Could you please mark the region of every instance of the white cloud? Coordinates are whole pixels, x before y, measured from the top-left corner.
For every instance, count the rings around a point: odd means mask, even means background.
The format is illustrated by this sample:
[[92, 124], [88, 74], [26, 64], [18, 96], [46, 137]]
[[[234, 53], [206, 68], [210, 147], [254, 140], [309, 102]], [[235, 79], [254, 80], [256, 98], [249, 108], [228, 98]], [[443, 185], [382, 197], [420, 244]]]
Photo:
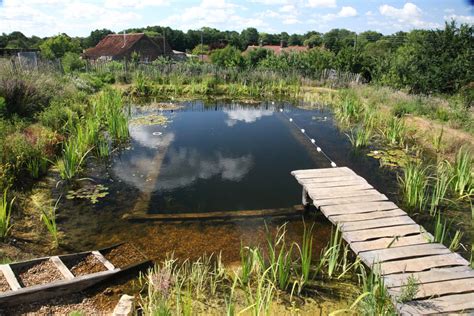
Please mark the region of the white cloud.
[[243, 109], [231, 110], [223, 110], [228, 115], [228, 119], [226, 121], [227, 126], [231, 127], [235, 125], [239, 121], [247, 123], [253, 123], [265, 116], [269, 116], [273, 115], [274, 111], [272, 109], [268, 110], [255, 109], [247, 108], [241, 108]]
[[399, 9], [389, 5], [385, 4], [379, 7], [380, 14], [386, 17], [394, 20], [398, 22], [395, 26], [398, 28], [406, 28], [406, 26], [410, 26], [424, 28], [430, 28], [440, 26], [437, 23], [427, 22], [422, 19], [423, 12], [419, 7], [412, 3], [408, 2], [403, 7]]
[[298, 10], [296, 8], [294, 5], [285, 5], [279, 9], [280, 12], [285, 13], [292, 13]]
[[337, 6], [336, 1], [337, 0], [308, 0], [307, 6], [315, 8], [315, 7], [326, 8], [333, 8]]
[[340, 18], [354, 17], [358, 14], [356, 9], [352, 7], [348, 6], [343, 6], [339, 12], [335, 14], [332, 13], [320, 16], [323, 21], [331, 21], [335, 19]]
[[[105, 0], [105, 1], [104, 5], [109, 8], [141, 8], [155, 6], [160, 6], [169, 5], [169, 2], [165, 0]], [[56, 0], [51, 0], [54, 1]]]
[[452, 14], [448, 16], [444, 16], [444, 18], [446, 21], [450, 21], [454, 19], [457, 22], [463, 23], [474, 24], [474, 16], [471, 16], [461, 15]]
[[369, 10], [370, 11], [368, 11], [364, 14], [367, 16], [373, 16], [373, 12]]

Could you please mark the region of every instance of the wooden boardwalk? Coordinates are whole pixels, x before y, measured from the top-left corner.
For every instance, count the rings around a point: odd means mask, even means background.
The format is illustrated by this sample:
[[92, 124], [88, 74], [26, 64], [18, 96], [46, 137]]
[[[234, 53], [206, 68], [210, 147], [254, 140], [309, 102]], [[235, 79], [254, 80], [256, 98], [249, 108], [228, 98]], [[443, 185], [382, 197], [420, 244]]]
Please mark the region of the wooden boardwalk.
[[[344, 239], [365, 264], [370, 267], [377, 268], [400, 314], [405, 315], [452, 313], [474, 313], [474, 270], [469, 267], [469, 262], [456, 253], [452, 252], [442, 244], [433, 242], [433, 236], [416, 223], [402, 210], [375, 189], [364, 179], [347, 167], [300, 170], [291, 173], [303, 187], [303, 204], [308, 204], [310, 198], [315, 206], [335, 225], [339, 225]], [[396, 301], [411, 275], [419, 286], [414, 300], [401, 304]]]

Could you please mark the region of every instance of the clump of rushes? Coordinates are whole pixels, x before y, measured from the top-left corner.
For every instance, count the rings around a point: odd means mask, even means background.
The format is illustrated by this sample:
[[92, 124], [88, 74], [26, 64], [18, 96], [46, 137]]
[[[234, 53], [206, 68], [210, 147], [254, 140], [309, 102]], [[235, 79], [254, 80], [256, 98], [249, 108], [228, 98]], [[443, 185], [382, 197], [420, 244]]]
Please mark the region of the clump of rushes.
[[362, 264], [360, 266], [360, 276], [362, 283], [363, 293], [367, 293], [360, 302], [360, 311], [362, 315], [391, 315], [395, 314], [394, 308], [391, 302], [389, 294], [384, 284], [383, 279], [379, 273], [377, 267], [374, 267], [367, 273]]
[[305, 222], [304, 224], [303, 237], [302, 241], [302, 245], [295, 244], [299, 251], [301, 266], [299, 273], [299, 291], [300, 293], [306, 283], [310, 280], [310, 275], [312, 258], [313, 240], [312, 235], [314, 224], [308, 229]]
[[434, 225], [434, 242], [441, 243], [441, 245], [444, 241], [446, 236], [447, 228], [447, 222], [446, 218], [443, 223], [440, 212], [438, 210], [436, 217], [436, 219]]
[[293, 245], [288, 248], [287, 247], [285, 239], [286, 235], [286, 223], [278, 228], [277, 232], [274, 238], [271, 238], [267, 227], [267, 240], [269, 263], [270, 271], [273, 282], [282, 290], [287, 290], [290, 280], [292, 261], [291, 255], [293, 247]]
[[453, 177], [452, 186], [453, 191], [457, 193], [461, 197], [466, 196], [468, 197], [474, 195], [474, 174], [473, 176], [474, 159], [471, 152], [465, 147], [461, 147], [456, 156], [454, 164], [452, 167], [452, 173]]
[[388, 143], [389, 145], [396, 146], [403, 146], [405, 143], [405, 139], [407, 132], [407, 128], [403, 119], [395, 117], [391, 117], [387, 125], [380, 131]]
[[1, 201], [0, 202], [0, 239], [3, 240], [6, 238], [11, 228], [11, 222], [10, 224], [12, 206], [15, 200], [15, 197], [8, 201], [7, 192], [8, 194], [8, 188], [5, 188], [3, 193], [3, 197]]
[[400, 184], [406, 205], [410, 207], [416, 208], [422, 210], [427, 203], [426, 198], [426, 190], [428, 183], [428, 167], [424, 167], [421, 163], [409, 161], [405, 166], [403, 170], [403, 176], [398, 176], [398, 180]]
[[73, 136], [66, 141], [63, 145], [63, 154], [61, 159], [57, 162], [57, 166], [59, 170], [61, 178], [68, 180], [73, 178], [76, 174], [80, 172], [82, 164], [87, 155], [91, 149], [84, 151], [86, 147], [85, 147], [81, 141], [82, 139]]
[[128, 124], [128, 117], [124, 110], [123, 101], [120, 92], [114, 89], [106, 89], [97, 95], [92, 102], [94, 111], [99, 118], [107, 125], [107, 129], [111, 138], [118, 143], [122, 142], [128, 139], [129, 135]]
[[53, 247], [57, 247], [59, 244], [58, 232], [58, 228], [56, 224], [56, 213], [58, 204], [60, 200], [60, 198], [58, 198], [58, 199], [53, 207], [43, 208], [41, 210], [42, 214], [41, 215], [41, 219], [51, 236], [53, 240]]
[[463, 232], [459, 230], [458, 229], [455, 233], [455, 234], [450, 243], [449, 248], [452, 251], [456, 251], [460, 248], [461, 244], [461, 240], [463, 235]]
[[362, 126], [364, 127], [360, 127], [351, 130], [350, 134], [345, 133], [347, 134], [346, 135], [349, 139], [351, 143], [354, 147], [359, 148], [366, 147], [369, 143], [372, 138], [372, 128], [368, 126]]
[[434, 182], [433, 188], [431, 194], [430, 211], [430, 215], [434, 216], [434, 214], [438, 209], [440, 205], [445, 199], [445, 197], [448, 191], [449, 186], [452, 180], [450, 173], [449, 166], [449, 162], [443, 161], [438, 163], [437, 167], [437, 171], [435, 177], [431, 177]]
[[360, 120], [363, 110], [363, 105], [355, 94], [347, 91], [342, 94], [342, 103], [341, 101], [335, 110], [335, 115], [339, 122], [343, 124], [348, 124], [352, 122], [357, 122]]

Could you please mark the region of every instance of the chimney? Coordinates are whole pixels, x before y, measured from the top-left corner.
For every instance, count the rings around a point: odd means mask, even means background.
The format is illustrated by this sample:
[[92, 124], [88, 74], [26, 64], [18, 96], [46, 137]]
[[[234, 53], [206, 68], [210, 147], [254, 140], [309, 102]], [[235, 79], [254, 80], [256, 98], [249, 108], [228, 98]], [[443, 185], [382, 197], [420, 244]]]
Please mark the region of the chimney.
[[126, 35], [124, 30], [123, 35], [123, 45], [122, 47], [123, 49], [126, 45]]
[[287, 47], [287, 42], [283, 40], [281, 40], [280, 43], [280, 47], [282, 48]]

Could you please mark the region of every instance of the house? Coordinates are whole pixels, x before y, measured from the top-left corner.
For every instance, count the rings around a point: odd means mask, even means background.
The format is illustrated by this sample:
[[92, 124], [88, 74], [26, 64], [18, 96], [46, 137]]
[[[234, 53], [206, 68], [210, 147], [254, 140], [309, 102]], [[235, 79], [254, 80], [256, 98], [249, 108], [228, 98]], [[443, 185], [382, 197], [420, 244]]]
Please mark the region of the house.
[[247, 53], [252, 50], [260, 48], [266, 49], [274, 52], [275, 55], [280, 55], [281, 53], [300, 52], [304, 52], [309, 50], [310, 49], [306, 46], [302, 46], [296, 45], [288, 46], [286, 42], [281, 40], [280, 45], [249, 45], [245, 51], [244, 53]]
[[155, 37], [151, 38], [143, 33], [132, 33], [130, 34], [109, 34], [104, 38], [94, 47], [85, 50], [82, 56], [86, 59], [93, 60], [116, 60], [131, 59], [133, 54], [137, 54], [141, 62], [150, 62], [156, 59], [160, 56], [171, 56], [173, 53], [171, 48], [167, 41], [162, 37]]

